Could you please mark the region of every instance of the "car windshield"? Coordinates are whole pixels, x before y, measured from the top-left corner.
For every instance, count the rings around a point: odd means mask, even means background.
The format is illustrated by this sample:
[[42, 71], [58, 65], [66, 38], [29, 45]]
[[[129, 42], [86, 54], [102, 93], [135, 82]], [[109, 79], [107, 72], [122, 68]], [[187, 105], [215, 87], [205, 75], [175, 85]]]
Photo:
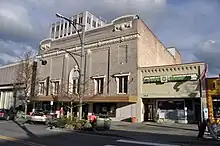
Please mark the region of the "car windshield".
[[45, 114], [42, 112], [37, 112], [33, 113], [33, 116], [43, 116]]

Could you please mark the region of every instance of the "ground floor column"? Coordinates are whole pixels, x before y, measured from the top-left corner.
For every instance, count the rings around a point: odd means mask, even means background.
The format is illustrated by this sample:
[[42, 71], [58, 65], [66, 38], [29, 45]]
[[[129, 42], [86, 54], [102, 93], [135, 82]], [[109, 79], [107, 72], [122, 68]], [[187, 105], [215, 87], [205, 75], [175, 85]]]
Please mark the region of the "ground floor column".
[[136, 104], [136, 110], [137, 114], [135, 115], [137, 115], [136, 120], [138, 123], [141, 122], [145, 121], [144, 120], [144, 105], [141, 97], [140, 99], [138, 96], [138, 100]]
[[93, 103], [89, 103], [88, 106], [88, 115], [91, 115], [93, 112]]

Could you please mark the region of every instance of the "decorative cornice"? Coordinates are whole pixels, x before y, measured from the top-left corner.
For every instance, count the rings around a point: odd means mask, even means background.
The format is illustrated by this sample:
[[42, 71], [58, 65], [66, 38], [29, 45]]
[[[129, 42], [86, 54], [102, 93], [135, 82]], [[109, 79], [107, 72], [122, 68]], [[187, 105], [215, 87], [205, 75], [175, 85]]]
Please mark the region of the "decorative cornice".
[[[105, 40], [100, 41], [88, 44], [84, 46], [86, 50], [87, 49], [90, 48], [99, 47], [107, 45], [109, 45], [122, 42], [127, 41], [133, 40], [138, 38], [139, 36], [140, 38], [140, 34], [136, 33], [134, 34], [132, 34], [128, 35], [115, 38], [111, 39]], [[66, 52], [64, 51], [58, 51], [54, 52], [40, 55], [37, 55], [37, 58], [48, 57], [50, 56], [63, 54]], [[81, 47], [74, 47], [76, 48], [71, 48], [66, 50], [70, 52], [72, 51], [75, 50], [73, 51], [77, 51], [81, 49]]]

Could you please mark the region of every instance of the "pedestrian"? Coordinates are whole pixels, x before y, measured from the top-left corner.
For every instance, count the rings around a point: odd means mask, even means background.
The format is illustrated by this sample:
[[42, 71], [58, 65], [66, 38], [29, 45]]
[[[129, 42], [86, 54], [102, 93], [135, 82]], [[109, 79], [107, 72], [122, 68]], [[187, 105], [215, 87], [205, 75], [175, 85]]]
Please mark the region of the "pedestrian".
[[93, 131], [97, 130], [95, 129], [96, 123], [96, 117], [94, 113], [93, 112], [90, 116], [89, 114], [89, 122], [92, 126]]
[[203, 121], [199, 122], [198, 129], [199, 127], [199, 133], [198, 134], [197, 139], [203, 139], [204, 134], [207, 126], [208, 120], [203, 119]]

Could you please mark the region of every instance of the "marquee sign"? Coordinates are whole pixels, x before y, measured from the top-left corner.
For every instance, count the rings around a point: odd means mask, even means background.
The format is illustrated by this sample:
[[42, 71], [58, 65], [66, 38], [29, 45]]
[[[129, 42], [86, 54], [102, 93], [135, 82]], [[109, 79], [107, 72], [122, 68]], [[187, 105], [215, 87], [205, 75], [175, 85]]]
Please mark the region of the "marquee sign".
[[188, 81], [194, 81], [198, 80], [198, 75], [196, 74], [187, 74], [185, 75], [180, 75], [164, 76], [147, 76], [143, 78], [143, 83], [160, 83], [173, 82]]

